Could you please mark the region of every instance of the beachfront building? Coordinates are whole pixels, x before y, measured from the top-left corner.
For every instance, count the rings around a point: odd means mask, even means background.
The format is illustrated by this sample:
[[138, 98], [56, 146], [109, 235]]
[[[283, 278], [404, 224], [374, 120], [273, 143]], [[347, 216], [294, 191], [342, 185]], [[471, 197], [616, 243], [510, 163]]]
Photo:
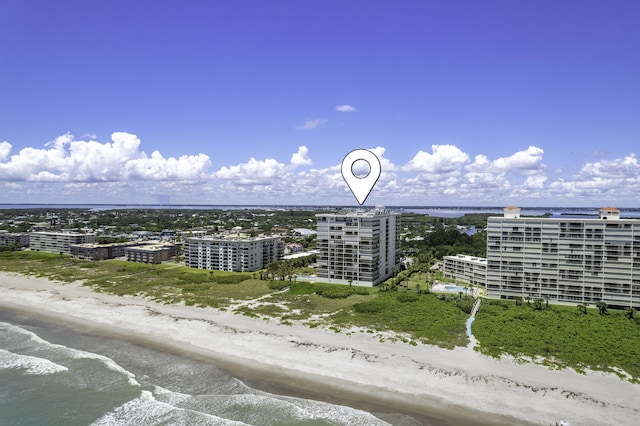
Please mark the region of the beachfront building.
[[614, 208], [600, 209], [598, 218], [574, 217], [559, 218], [521, 217], [519, 208], [511, 206], [504, 209], [504, 217], [489, 217], [487, 231], [487, 295], [494, 298], [511, 299], [518, 297], [543, 298], [556, 302], [573, 304], [582, 303], [594, 304], [601, 301], [613, 306], [640, 308], [640, 219], [621, 219], [619, 210]]
[[487, 259], [473, 256], [459, 254], [455, 256], [446, 256], [443, 258], [442, 269], [443, 275], [447, 278], [465, 282], [471, 285], [484, 286], [486, 285], [487, 276]]
[[317, 262], [319, 267], [318, 276], [322, 282], [368, 286], [374, 286], [394, 275], [401, 268], [400, 257], [400, 219], [399, 214], [382, 209], [373, 210], [357, 210], [340, 213], [317, 214]]
[[92, 261], [111, 259], [125, 256], [125, 248], [137, 246], [144, 244], [143, 242], [131, 242], [101, 244], [91, 243], [70, 245], [70, 255], [75, 258], [86, 260], [94, 260]]
[[217, 236], [202, 238], [187, 238], [184, 246], [185, 265], [194, 268], [213, 270], [244, 272], [253, 272], [264, 268], [269, 263], [282, 259], [284, 252], [284, 244], [280, 237], [231, 237]]
[[127, 261], [146, 263], [153, 264], [158, 264], [164, 261], [168, 260], [176, 255], [176, 248], [175, 244], [167, 243], [163, 243], [156, 241], [150, 241], [137, 246], [126, 247], [124, 251]]
[[31, 250], [64, 254], [70, 255], [70, 245], [93, 243], [96, 241], [96, 233], [60, 232], [33, 232], [29, 234], [29, 245]]
[[4, 230], [0, 230], [0, 247], [9, 247], [16, 248], [25, 247], [29, 245], [29, 234], [25, 233], [17, 233], [11, 232]]

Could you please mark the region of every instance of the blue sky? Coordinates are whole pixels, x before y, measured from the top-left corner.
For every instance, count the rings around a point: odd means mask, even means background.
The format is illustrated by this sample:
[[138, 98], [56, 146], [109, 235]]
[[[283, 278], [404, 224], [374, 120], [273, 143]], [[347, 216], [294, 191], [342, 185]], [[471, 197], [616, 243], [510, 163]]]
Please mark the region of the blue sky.
[[340, 160], [352, 149], [369, 148], [381, 157], [382, 175], [365, 205], [595, 206], [640, 207], [640, 165], [637, 156], [640, 145], [640, 1], [375, 1], [247, 1], [81, 1], [5, 0], [0, 11], [0, 203], [24, 203], [325, 204], [358, 205], [340, 176]]

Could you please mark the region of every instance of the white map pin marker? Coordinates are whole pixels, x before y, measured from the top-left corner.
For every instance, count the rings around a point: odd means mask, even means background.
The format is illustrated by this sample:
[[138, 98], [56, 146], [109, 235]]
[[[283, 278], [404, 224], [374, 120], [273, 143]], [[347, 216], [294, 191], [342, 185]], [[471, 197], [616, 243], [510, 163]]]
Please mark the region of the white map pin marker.
[[[343, 178], [346, 182], [359, 204], [362, 205], [375, 185], [381, 174], [381, 164], [379, 159], [375, 154], [368, 150], [364, 149], [356, 149], [347, 154], [343, 160], [341, 168]], [[358, 177], [353, 171], [353, 166], [358, 160], [362, 160], [368, 163], [369, 167], [369, 173], [363, 177]]]

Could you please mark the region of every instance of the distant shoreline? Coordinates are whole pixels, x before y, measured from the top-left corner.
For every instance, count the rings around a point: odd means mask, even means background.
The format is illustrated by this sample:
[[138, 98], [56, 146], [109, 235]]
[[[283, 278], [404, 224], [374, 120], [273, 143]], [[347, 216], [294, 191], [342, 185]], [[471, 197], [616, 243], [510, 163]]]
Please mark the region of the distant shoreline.
[[640, 399], [640, 386], [625, 382], [613, 375], [598, 373], [580, 375], [571, 370], [552, 371], [535, 364], [518, 365], [509, 359], [497, 360], [480, 355], [469, 348], [443, 349], [426, 345], [413, 346], [401, 343], [379, 342], [375, 337], [365, 333], [339, 333], [297, 325], [287, 326], [213, 309], [161, 304], [130, 296], [119, 297], [95, 292], [76, 283], [67, 284], [2, 272], [0, 276], [1, 309], [69, 326], [77, 330], [131, 341], [154, 348], [212, 362], [250, 381], [261, 382], [302, 395], [358, 407], [372, 406], [374, 410], [387, 407], [425, 419], [442, 418], [445, 424], [551, 424], [563, 418], [576, 424], [626, 424], [640, 415], [637, 404]]
[[[270, 208], [275, 209], [279, 208], [302, 209], [339, 209], [343, 208], [350, 209], [360, 209], [375, 208], [375, 206], [362, 206], [327, 204], [308, 205], [304, 204], [295, 205], [281, 204], [147, 204], [125, 203], [92, 203], [88, 204], [76, 203], [0, 203], [0, 209], [39, 208], [76, 208], [107, 207], [122, 208], [126, 207], [148, 209], [193, 209], [212, 208], [255, 209]], [[446, 210], [482, 210], [501, 211], [506, 206], [446, 206], [438, 205], [434, 206], [416, 205], [385, 205], [386, 208], [393, 209]], [[589, 206], [585, 207], [573, 206], [552, 207], [548, 206], [518, 206], [523, 210], [579, 211], [588, 211], [593, 210], [597, 212], [602, 206]], [[640, 207], [617, 207], [620, 211], [640, 211]]]

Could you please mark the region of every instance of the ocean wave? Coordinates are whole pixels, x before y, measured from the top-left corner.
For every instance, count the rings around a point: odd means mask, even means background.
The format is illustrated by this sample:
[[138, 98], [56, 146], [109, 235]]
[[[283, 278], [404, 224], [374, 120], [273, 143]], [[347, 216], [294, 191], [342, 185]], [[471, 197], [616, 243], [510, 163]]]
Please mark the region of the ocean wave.
[[61, 372], [68, 371], [67, 367], [55, 363], [47, 359], [26, 355], [22, 355], [0, 349], [0, 370], [7, 369], [24, 369], [26, 374], [35, 375], [47, 375]]
[[191, 395], [172, 391], [161, 387], [155, 386], [153, 393], [156, 400], [178, 408], [214, 416], [217, 418], [232, 419], [243, 424], [276, 424], [311, 421], [322, 421], [334, 424], [357, 426], [385, 426], [389, 424], [367, 412], [348, 407], [313, 400], [277, 395], [261, 391], [245, 386], [246, 393], [238, 394], [213, 394]]
[[322, 420], [333, 423], [348, 426], [388, 426], [388, 423], [367, 412], [349, 407], [313, 400], [276, 395], [263, 392], [240, 395], [219, 395], [214, 398], [208, 395], [196, 396], [182, 403], [181, 406], [218, 415], [227, 418], [232, 418], [253, 424], [278, 424], [282, 422]]
[[223, 426], [246, 426], [247, 424], [218, 417], [213, 415], [177, 407], [168, 403], [157, 401], [151, 391], [141, 391], [141, 396], [126, 403], [116, 408], [94, 422], [92, 426], [141, 425], [161, 424], [165, 423], [175, 425], [186, 425], [195, 424], [200, 425]]
[[134, 374], [128, 371], [113, 360], [103, 355], [71, 348], [63, 345], [52, 343], [43, 339], [33, 332], [18, 326], [7, 323], [0, 323], [0, 338], [6, 348], [12, 351], [27, 351], [54, 359], [58, 362], [62, 363], [72, 359], [90, 359], [99, 361], [109, 370], [122, 374], [126, 377], [130, 385], [140, 387], [140, 385], [136, 380]]

